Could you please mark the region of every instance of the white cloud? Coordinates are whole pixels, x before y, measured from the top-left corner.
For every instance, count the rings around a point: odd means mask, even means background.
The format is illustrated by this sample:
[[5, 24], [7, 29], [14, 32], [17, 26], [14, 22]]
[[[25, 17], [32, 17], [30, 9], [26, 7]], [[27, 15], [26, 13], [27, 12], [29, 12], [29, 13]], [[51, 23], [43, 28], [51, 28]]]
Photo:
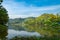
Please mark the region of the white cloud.
[[[57, 9], [60, 9], [60, 5], [50, 6], [40, 7], [36, 7], [32, 5], [31, 5], [27, 7], [25, 4], [25, 2], [22, 2], [18, 3], [13, 0], [5, 0], [3, 4], [3, 5], [8, 11], [9, 17], [12, 18], [24, 17], [33, 16], [37, 16], [43, 13], [56, 13], [60, 11]], [[57, 12], [57, 10], [58, 10], [58, 11]]]

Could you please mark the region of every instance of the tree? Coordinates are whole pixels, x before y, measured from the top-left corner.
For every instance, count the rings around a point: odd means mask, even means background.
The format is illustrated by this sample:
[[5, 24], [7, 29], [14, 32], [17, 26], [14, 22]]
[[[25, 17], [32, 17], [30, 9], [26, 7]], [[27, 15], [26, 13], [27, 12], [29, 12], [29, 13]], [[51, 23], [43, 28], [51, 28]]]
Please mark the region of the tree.
[[0, 6], [0, 24], [6, 24], [8, 21], [8, 15], [6, 9], [4, 7]]
[[5, 38], [3, 37], [7, 36], [7, 32], [8, 28], [6, 25], [8, 21], [8, 15], [6, 10], [1, 4], [3, 1], [4, 0], [0, 0], [0, 34], [0, 38]]
[[0, 0], [0, 6], [1, 4], [3, 1], [4, 0]]

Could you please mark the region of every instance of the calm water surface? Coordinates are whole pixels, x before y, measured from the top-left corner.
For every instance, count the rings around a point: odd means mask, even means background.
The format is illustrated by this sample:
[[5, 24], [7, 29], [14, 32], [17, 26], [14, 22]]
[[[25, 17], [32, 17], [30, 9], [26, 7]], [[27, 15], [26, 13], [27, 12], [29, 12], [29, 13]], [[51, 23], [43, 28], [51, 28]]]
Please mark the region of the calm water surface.
[[23, 31], [19, 31], [12, 29], [8, 29], [8, 33], [7, 38], [10, 39], [16, 36], [28, 37], [29, 36], [36, 36], [36, 37], [40, 36], [40, 34], [36, 32], [31, 32]]

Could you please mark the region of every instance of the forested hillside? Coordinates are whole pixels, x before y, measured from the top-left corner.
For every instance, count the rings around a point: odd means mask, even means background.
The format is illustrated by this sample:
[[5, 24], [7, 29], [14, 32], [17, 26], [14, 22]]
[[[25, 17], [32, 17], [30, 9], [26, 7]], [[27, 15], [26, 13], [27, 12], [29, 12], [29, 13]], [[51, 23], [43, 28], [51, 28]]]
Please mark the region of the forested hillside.
[[32, 31], [34, 31], [38, 32], [42, 35], [47, 36], [51, 36], [49, 37], [54, 36], [60, 36], [60, 15], [58, 14], [49, 14], [45, 13], [45, 14], [40, 15], [42, 16], [36, 17], [36, 19], [31, 19], [24, 22], [24, 26], [28, 29]]
[[24, 29], [31, 31], [36, 31], [40, 33], [42, 35], [48, 36], [52, 36], [56, 35], [54, 36], [58, 35], [56, 36], [60, 35], [60, 15], [58, 14], [50, 14], [44, 13], [46, 14], [43, 14], [35, 18], [35, 17], [22, 18], [10, 19], [9, 25], [10, 24], [15, 28], [20, 30], [21, 29], [25, 30]]

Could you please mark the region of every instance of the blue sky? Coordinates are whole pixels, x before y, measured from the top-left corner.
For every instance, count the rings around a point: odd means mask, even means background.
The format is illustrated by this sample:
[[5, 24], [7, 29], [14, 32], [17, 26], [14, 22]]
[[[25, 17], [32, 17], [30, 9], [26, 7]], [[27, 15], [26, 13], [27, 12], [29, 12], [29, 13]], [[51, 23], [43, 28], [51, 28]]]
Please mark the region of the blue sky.
[[23, 17], [21, 18], [29, 17], [33, 16], [34, 17], [38, 16], [44, 13], [52, 13], [57, 14], [55, 13], [60, 13], [60, 0], [4, 0], [3, 4], [2, 4], [7, 10], [10, 18], [16, 18]]

